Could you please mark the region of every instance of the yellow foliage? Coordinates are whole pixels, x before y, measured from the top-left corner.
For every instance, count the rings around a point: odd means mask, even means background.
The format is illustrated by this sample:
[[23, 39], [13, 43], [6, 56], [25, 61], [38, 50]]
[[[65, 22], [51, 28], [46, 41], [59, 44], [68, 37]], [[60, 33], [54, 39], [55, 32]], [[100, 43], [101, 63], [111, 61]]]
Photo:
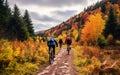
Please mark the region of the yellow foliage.
[[19, 56], [20, 52], [20, 48], [19, 47], [17, 48], [16, 49], [13, 54], [15, 57]]
[[59, 35], [56, 40], [58, 41], [58, 40], [63, 38], [62, 35]]
[[68, 36], [64, 33], [62, 33], [62, 35], [63, 43], [66, 39], [66, 36]]
[[0, 43], [2, 43], [2, 45], [0, 49], [1, 49], [0, 52], [0, 60], [6, 60], [10, 61], [13, 60], [13, 56], [11, 55], [13, 55], [13, 51], [12, 47], [9, 42], [8, 42], [4, 40], [3, 39]]
[[[26, 73], [28, 70], [25, 71], [26, 74], [24, 74], [22, 69], [26, 70], [25, 69], [26, 67], [30, 67], [28, 65], [24, 65], [25, 64], [29, 62], [29, 63], [34, 66], [33, 67], [39, 67], [37, 66], [38, 65], [42, 65], [45, 64], [48, 60], [48, 51], [47, 44], [45, 42], [41, 43], [37, 41], [36, 42], [32, 40], [29, 40], [22, 42], [15, 40], [17, 41], [11, 41], [13, 42], [5, 40], [0, 40], [0, 64], [1, 64], [0, 66], [4, 68], [6, 68], [1, 72], [6, 72], [10, 74], [8, 75], [16, 75], [14, 74], [21, 75], [26, 75], [29, 73]], [[37, 70], [32, 71], [30, 71], [34, 69], [31, 67], [30, 68], [29, 72], [35, 72]], [[36, 65], [33, 65], [34, 64], [33, 63], [37, 63], [38, 64]], [[6, 75], [8, 74], [3, 73]], [[30, 73], [30, 75], [33, 74], [31, 73]], [[8, 63], [8, 65], [5, 64]], [[15, 72], [18, 71], [20, 72]], [[23, 64], [24, 66], [22, 66]], [[9, 72], [7, 71], [11, 71]], [[20, 68], [21, 67], [23, 68]], [[12, 71], [12, 74], [11, 72]]]
[[72, 33], [74, 39], [75, 41], [78, 37], [78, 33], [79, 33], [77, 29], [74, 29]]
[[92, 60], [92, 64], [95, 66], [100, 66], [101, 64], [101, 63], [98, 59], [98, 57], [97, 59], [94, 55], [91, 59]]

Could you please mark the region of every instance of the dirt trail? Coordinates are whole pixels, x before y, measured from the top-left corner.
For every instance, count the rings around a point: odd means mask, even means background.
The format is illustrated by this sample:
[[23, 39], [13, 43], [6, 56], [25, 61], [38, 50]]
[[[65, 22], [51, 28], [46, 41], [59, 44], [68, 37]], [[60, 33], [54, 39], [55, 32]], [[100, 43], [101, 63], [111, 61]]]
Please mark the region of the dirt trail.
[[51, 65], [46, 65], [46, 67], [44, 67], [39, 71], [38, 71], [36, 75], [76, 75], [76, 71], [73, 65], [73, 53], [71, 49], [70, 55], [67, 55], [67, 53], [66, 49], [61, 49], [59, 53], [58, 52], [58, 56], [57, 54], [54, 61]]

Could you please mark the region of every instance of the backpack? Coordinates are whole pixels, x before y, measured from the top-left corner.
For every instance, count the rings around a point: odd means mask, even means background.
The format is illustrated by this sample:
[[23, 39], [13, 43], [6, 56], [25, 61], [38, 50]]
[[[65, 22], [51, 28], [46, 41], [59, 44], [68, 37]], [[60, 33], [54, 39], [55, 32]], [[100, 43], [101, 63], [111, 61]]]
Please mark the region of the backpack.
[[72, 43], [71, 38], [72, 37], [67, 37], [66, 40], [67, 44], [71, 44]]
[[55, 40], [54, 39], [50, 39], [48, 42], [48, 46], [54, 46], [55, 44]]
[[71, 37], [67, 37], [66, 39], [67, 41], [71, 41]]

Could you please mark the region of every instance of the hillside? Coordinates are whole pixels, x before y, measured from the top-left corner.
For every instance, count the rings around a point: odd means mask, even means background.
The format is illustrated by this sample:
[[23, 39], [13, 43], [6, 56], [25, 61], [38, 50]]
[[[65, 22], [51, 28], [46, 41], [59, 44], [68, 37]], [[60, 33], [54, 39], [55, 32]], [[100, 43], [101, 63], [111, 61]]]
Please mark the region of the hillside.
[[[37, 34], [39, 33], [39, 36], [34, 36], [33, 24], [32, 23], [31, 18], [30, 18], [27, 10], [25, 11], [24, 16], [20, 14], [19, 8], [15, 5], [13, 10], [12, 11], [9, 7], [7, 0], [0, 0], [0, 75], [120, 75], [120, 0], [103, 0], [99, 2], [84, 9], [84, 11], [74, 16], [60, 24], [59, 25], [44, 31], [39, 31]], [[49, 62], [49, 58], [51, 58], [53, 53], [48, 49], [50, 49], [47, 44], [48, 39], [52, 35], [54, 35], [57, 42], [61, 39], [63, 40], [63, 45], [61, 48], [59, 44], [55, 49], [55, 58], [53, 58], [51, 65]], [[65, 41], [68, 34], [72, 37], [72, 43], [70, 46], [70, 54], [68, 54], [67, 46], [64, 42]], [[17, 0], [15, 1], [19, 1], [21, 0]]]
[[[84, 9], [84, 11], [72, 17], [66, 21], [61, 23], [61, 24], [58, 25], [43, 32], [41, 32], [37, 35], [44, 36], [48, 36], [53, 35], [58, 36], [63, 34], [61, 33], [67, 33], [72, 34], [70, 33], [74, 31], [74, 29], [78, 29], [77, 30], [81, 36], [81, 31], [85, 25], [85, 24], [88, 19], [90, 15], [93, 15], [97, 13], [100, 13], [105, 21], [107, 21], [111, 6], [112, 7], [116, 9], [114, 10], [115, 14], [117, 14], [115, 13], [120, 14], [120, 11], [116, 11], [120, 9], [120, 0], [103, 0], [99, 2], [98, 2], [95, 4], [88, 7]], [[118, 17], [120, 17], [118, 14], [117, 16], [117, 23], [120, 24], [120, 18]]]

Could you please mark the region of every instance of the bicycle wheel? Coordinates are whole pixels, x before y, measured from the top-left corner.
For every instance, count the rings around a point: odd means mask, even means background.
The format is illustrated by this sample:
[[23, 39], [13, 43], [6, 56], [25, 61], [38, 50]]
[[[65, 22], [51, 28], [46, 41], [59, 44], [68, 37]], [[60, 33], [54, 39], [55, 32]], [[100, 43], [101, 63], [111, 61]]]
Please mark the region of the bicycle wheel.
[[51, 64], [51, 51], [49, 51], [49, 64]]
[[54, 54], [52, 49], [51, 54], [51, 59], [53, 62], [54, 58]]
[[49, 62], [51, 65], [53, 60], [54, 62], [54, 57], [53, 50], [54, 49], [50, 50], [49, 55]]
[[68, 55], [69, 55], [71, 48], [69, 44], [67, 47]]

